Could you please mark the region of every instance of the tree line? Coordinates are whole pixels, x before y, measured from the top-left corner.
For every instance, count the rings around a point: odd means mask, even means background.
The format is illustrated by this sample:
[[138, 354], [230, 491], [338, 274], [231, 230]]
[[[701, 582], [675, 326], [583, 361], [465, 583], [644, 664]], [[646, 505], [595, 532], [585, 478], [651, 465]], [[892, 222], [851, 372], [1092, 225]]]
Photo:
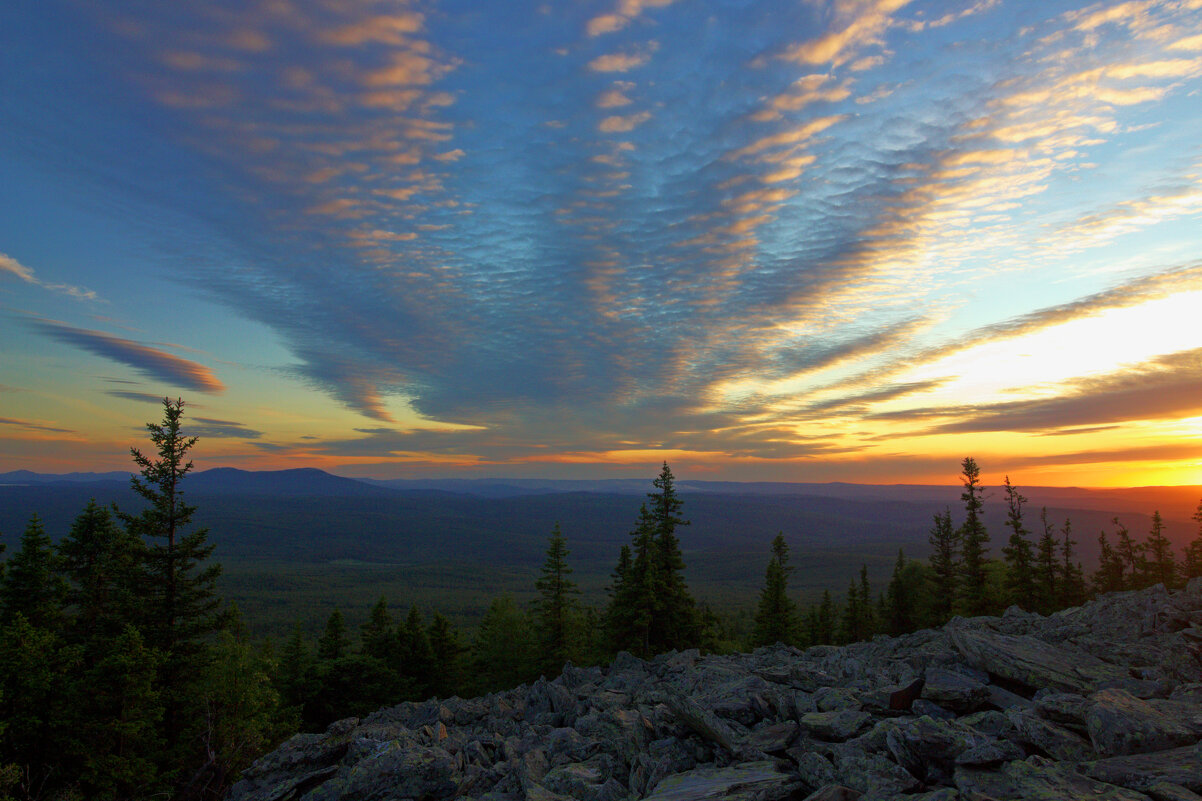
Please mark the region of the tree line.
[[555, 524], [528, 609], [506, 594], [492, 601], [472, 637], [466, 636], [438, 611], [393, 610], [381, 597], [355, 632], [336, 608], [316, 641], [308, 637], [300, 620], [284, 642], [252, 642], [236, 608], [222, 603], [215, 590], [220, 570], [182, 492], [196, 438], [182, 434], [183, 402], [164, 399], [162, 421], [146, 425], [154, 452], [130, 451], [140, 473], [132, 481], [146, 508], [135, 515], [90, 502], [56, 546], [34, 516], [15, 553], [0, 565], [0, 799], [218, 799], [251, 761], [297, 730], [319, 731], [333, 721], [407, 700], [480, 694], [557, 674], [566, 662], [597, 665], [624, 650], [644, 658], [675, 649], [726, 651], [780, 642], [799, 646], [849, 642], [941, 624], [955, 614], [991, 614], [1013, 603], [1043, 614], [1082, 602], [1090, 593], [1136, 588], [1159, 582], [1174, 586], [1202, 573], [1202, 501], [1197, 514], [1200, 535], [1177, 560], [1157, 512], [1147, 539], [1138, 543], [1118, 522], [1113, 546], [1103, 533], [1101, 566], [1087, 579], [1076, 558], [1070, 520], [1055, 528], [1042, 511], [1036, 540], [1028, 529], [1024, 497], [1006, 480], [1008, 542], [999, 561], [989, 555], [979, 471], [973, 459], [963, 460], [964, 521], [954, 526], [950, 509], [935, 515], [926, 562], [899, 557], [887, 589], [874, 597], [865, 566], [850, 583], [845, 603], [836, 605], [829, 591], [805, 611], [789, 596], [789, 549], [782, 534], [774, 538], [751, 634], [746, 637], [689, 592], [678, 530], [688, 526], [672, 472], [665, 461], [617, 559], [602, 608], [585, 605], [572, 575], [567, 537]]
[[1116, 516], [1113, 546], [1106, 532], [1099, 533], [1100, 557], [1098, 570], [1087, 576], [1078, 557], [1070, 518], [1057, 527], [1044, 506], [1030, 529], [1026, 499], [1006, 476], [1002, 487], [1006, 504], [1005, 539], [1000, 560], [989, 557], [990, 535], [983, 521], [983, 489], [978, 464], [970, 457], [962, 461], [963, 521], [956, 526], [950, 508], [935, 514], [928, 539], [930, 554], [925, 561], [908, 559], [900, 548], [888, 586], [874, 597], [864, 565], [850, 582], [845, 602], [837, 606], [829, 592], [805, 611], [788, 594], [788, 546], [781, 534], [774, 539], [757, 608], [749, 647], [781, 643], [798, 646], [852, 643], [880, 634], [896, 636], [928, 627], [942, 626], [955, 615], [975, 616], [999, 614], [1010, 606], [1045, 615], [1080, 604], [1097, 594], [1145, 588], [1160, 583], [1172, 590], [1202, 575], [1202, 499], [1192, 518], [1198, 523], [1197, 535], [1177, 558], [1167, 537], [1159, 510], [1153, 513], [1150, 532], [1138, 542]]

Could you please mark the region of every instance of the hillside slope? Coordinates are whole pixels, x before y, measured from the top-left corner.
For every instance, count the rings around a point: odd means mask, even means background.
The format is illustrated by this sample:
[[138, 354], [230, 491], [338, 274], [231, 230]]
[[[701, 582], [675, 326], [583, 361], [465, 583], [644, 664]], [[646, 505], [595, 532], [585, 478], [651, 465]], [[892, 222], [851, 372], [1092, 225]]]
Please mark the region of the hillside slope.
[[1013, 609], [1001, 618], [955, 619], [943, 628], [843, 647], [765, 648], [750, 654], [702, 657], [695, 652], [671, 653], [646, 663], [623, 653], [607, 668], [566, 668], [558, 678], [479, 698], [408, 703], [337, 723], [323, 734], [299, 734], [255, 764], [231, 793], [230, 801], [475, 798], [493, 801], [616, 801], [620, 799], [780, 801], [799, 799], [1089, 798], [1122, 801], [1196, 798], [1202, 787], [1202, 581], [1196, 578], [1185, 591], [1170, 593], [1160, 586], [1137, 592], [1113, 594], [1045, 618]]

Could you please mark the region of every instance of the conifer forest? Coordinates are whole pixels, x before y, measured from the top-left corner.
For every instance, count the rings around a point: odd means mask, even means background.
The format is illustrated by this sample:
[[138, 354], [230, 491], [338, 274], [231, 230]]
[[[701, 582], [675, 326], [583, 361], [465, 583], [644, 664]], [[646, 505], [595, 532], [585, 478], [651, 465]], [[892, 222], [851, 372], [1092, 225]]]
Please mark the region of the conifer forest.
[[96, 498], [79, 512], [68, 532], [48, 532], [35, 515], [5, 555], [0, 576], [0, 800], [13, 801], [88, 799], [219, 799], [252, 761], [298, 731], [321, 731], [332, 722], [406, 700], [481, 694], [558, 674], [564, 665], [604, 664], [623, 651], [645, 658], [676, 649], [727, 652], [780, 643], [799, 647], [848, 643], [942, 625], [954, 616], [996, 615], [1012, 605], [1043, 614], [1082, 603], [1095, 594], [1164, 585], [1173, 589], [1202, 574], [1202, 501], [1194, 515], [1198, 531], [1182, 552], [1175, 552], [1156, 511], [1149, 532], [1131, 532], [1115, 517], [1112, 530], [1097, 535], [1101, 555], [1096, 569], [1084, 569], [1077, 546], [1088, 534], [1029, 505], [1020, 488], [1004, 480], [1005, 528], [991, 532], [983, 524], [981, 469], [972, 457], [960, 463], [961, 505], [933, 515], [926, 554], [919, 558], [899, 550], [888, 585], [872, 587], [866, 566], [848, 574], [846, 596], [825, 592], [817, 603], [802, 604], [789, 581], [799, 559], [781, 534], [764, 533], [764, 572], [751, 626], [735, 627], [727, 611], [701, 601], [689, 589], [681, 545], [689, 536], [688, 510], [665, 461], [614, 559], [604, 605], [586, 604], [572, 575], [572, 529], [557, 524], [547, 533], [546, 556], [527, 605], [506, 594], [493, 598], [473, 631], [459, 627], [439, 609], [393, 606], [383, 596], [367, 610], [334, 610], [311, 638], [312, 621], [297, 620], [289, 637], [253, 638], [240, 611], [217, 593], [221, 560], [186, 500], [194, 437], [187, 434], [183, 402], [164, 399], [161, 420], [146, 424], [149, 446], [131, 448], [140, 510], [119, 509]]

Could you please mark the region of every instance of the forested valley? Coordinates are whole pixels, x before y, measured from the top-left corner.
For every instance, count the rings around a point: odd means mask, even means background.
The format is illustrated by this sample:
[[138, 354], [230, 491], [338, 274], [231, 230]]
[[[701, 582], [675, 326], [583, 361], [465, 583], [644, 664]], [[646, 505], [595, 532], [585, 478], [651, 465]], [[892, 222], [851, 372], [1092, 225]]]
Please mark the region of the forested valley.
[[695, 598], [686, 582], [681, 540], [690, 525], [671, 470], [665, 462], [615, 559], [604, 605], [586, 605], [572, 576], [571, 532], [554, 525], [529, 605], [504, 594], [493, 599], [474, 631], [462, 630], [438, 609], [393, 608], [381, 597], [355, 627], [335, 608], [319, 637], [311, 638], [300, 620], [289, 637], [253, 639], [239, 610], [218, 597], [219, 559], [185, 499], [193, 438], [183, 432], [183, 402], [164, 400], [162, 420], [147, 426], [153, 451], [131, 450], [139, 473], [132, 484], [145, 505], [137, 514], [91, 501], [56, 544], [35, 515], [0, 571], [0, 799], [218, 799], [254, 759], [297, 731], [321, 731], [333, 721], [406, 700], [482, 694], [558, 673], [565, 664], [602, 664], [622, 650], [644, 658], [669, 650], [736, 651], [779, 642], [800, 647], [846, 643], [943, 624], [956, 615], [995, 615], [1012, 605], [1044, 614], [1079, 604], [1094, 594], [1163, 584], [1173, 588], [1202, 573], [1202, 500], [1194, 514], [1198, 534], [1176, 554], [1155, 511], [1149, 532], [1133, 534], [1115, 518], [1112, 531], [1100, 534], [1098, 568], [1085, 570], [1071, 520], [1033, 512], [1018, 488], [1004, 481], [1005, 527], [992, 533], [984, 525], [980, 468], [971, 457], [961, 463], [962, 507], [934, 515], [924, 560], [899, 552], [888, 584], [873, 588], [866, 567], [848, 578], [847, 596], [803, 605], [788, 586], [794, 567], [784, 535], [763, 539], [766, 564], [752, 626], [742, 631], [725, 612]]

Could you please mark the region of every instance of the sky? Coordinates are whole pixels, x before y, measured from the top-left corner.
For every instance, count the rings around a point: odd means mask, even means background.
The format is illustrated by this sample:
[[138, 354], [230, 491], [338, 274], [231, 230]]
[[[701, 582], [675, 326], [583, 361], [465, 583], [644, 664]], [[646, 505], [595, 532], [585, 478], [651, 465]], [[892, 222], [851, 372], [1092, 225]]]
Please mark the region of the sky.
[[987, 483], [1088, 486], [1202, 484], [1202, 0], [922, 2], [918, 0], [430, 0], [216, 0], [200, 3], [16, 1], [0, 3], [0, 470], [126, 470], [164, 396], [184, 399], [198, 467], [317, 467], [350, 476], [651, 477], [665, 459], [686, 479], [954, 483], [963, 456], [974, 456]]

